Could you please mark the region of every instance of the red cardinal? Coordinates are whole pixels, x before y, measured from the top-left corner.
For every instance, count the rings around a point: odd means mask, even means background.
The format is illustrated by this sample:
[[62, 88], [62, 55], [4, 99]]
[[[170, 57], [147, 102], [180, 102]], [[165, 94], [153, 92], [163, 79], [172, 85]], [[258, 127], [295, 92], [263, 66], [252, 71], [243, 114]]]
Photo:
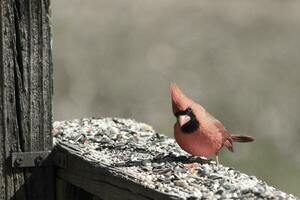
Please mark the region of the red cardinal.
[[177, 119], [177, 121], [174, 126], [174, 132], [175, 138], [180, 147], [187, 152], [194, 156], [206, 156], [204, 157], [215, 155], [216, 157], [217, 164], [219, 163], [218, 158], [218, 154], [222, 147], [225, 146], [232, 152], [234, 151], [233, 146], [233, 142], [250, 142], [254, 140], [254, 138], [250, 136], [235, 135], [231, 135], [229, 131], [225, 128], [223, 124], [206, 111], [203, 107], [187, 97], [183, 93], [177, 86], [174, 82], [170, 84], [170, 89], [172, 101], [172, 106], [173, 112]]

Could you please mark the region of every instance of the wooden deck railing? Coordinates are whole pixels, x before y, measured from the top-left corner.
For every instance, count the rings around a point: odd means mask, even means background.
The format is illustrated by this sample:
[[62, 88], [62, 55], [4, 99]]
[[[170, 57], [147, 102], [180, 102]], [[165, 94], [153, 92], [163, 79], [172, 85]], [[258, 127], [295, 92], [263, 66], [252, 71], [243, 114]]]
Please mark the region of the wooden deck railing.
[[[1, 33], [0, 100], [0, 200], [62, 200], [85, 199], [90, 200], [113, 199], [207, 199], [224, 198], [228, 199], [251, 198], [288, 198], [292, 199], [296, 197], [284, 193], [267, 185], [262, 181], [227, 167], [219, 166], [209, 160], [198, 158], [191, 158], [177, 146], [173, 140], [155, 132], [150, 126], [130, 120], [105, 118], [99, 119], [85, 119], [69, 121], [55, 122], [53, 128], [52, 121], [53, 73], [51, 47], [50, 8], [49, 0], [2, 0], [0, 6]], [[54, 147], [52, 140], [54, 135]]]
[[67, 199], [79, 199], [84, 197], [92, 199], [250, 199], [263, 198], [267, 199], [294, 198], [294, 196], [286, 194], [270, 186], [253, 176], [249, 176], [233, 169], [219, 165], [214, 162], [203, 158], [191, 157], [181, 150], [174, 140], [155, 132], [151, 126], [128, 119], [108, 118], [87, 118], [78, 120], [55, 122], [54, 126], [55, 144], [54, 153], [58, 153], [58, 157], [64, 158], [64, 164], [57, 169], [57, 188], [58, 200]]

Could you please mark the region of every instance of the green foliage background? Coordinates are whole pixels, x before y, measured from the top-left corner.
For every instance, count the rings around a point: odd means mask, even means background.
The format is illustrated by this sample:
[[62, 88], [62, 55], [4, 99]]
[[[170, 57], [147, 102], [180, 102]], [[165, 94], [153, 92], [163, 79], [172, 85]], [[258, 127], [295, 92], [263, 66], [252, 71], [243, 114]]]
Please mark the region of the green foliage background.
[[169, 81], [175, 81], [191, 97], [202, 104], [206, 109], [223, 122], [228, 129], [234, 132], [247, 133], [256, 136], [256, 143], [242, 145], [236, 144], [235, 153], [224, 151], [221, 156], [221, 163], [238, 169], [243, 172], [254, 175], [283, 190], [300, 196], [299, 188], [300, 172], [300, 123], [299, 119], [300, 109], [299, 105], [300, 99], [300, 39], [300, 2], [291, 0], [283, 1], [246, 1], [228, 0], [214, 1], [146, 0], [142, 1], [132, 0], [61, 0], [52, 2], [54, 77], [54, 112], [55, 120], [59, 120], [92, 116], [113, 116], [136, 119], [152, 125], [158, 132], [172, 136], [175, 119], [172, 115], [168, 87]]

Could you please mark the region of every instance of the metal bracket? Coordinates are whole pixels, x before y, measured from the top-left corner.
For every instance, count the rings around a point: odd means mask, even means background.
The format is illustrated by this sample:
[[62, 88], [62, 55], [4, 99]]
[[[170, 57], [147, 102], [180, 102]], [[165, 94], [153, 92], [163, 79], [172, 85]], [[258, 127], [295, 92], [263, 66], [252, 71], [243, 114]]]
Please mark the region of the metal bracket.
[[64, 154], [57, 152], [51, 153], [51, 151], [39, 151], [37, 152], [13, 152], [12, 155], [11, 159], [12, 163], [12, 167], [18, 168], [31, 167], [49, 166], [54, 165], [62, 168], [66, 168], [66, 157]]
[[15, 167], [35, 167], [44, 165], [48, 164], [45, 161], [48, 156], [49, 156], [50, 152], [51, 151], [40, 151], [38, 152], [13, 152], [12, 155], [12, 166]]

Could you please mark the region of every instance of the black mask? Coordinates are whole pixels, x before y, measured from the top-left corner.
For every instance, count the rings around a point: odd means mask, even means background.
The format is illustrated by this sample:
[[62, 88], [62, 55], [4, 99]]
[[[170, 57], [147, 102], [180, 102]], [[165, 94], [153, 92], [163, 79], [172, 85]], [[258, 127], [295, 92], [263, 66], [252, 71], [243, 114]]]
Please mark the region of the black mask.
[[188, 134], [193, 132], [197, 130], [197, 129], [201, 127], [200, 126], [199, 122], [196, 118], [196, 116], [195, 116], [191, 107], [188, 107], [187, 109], [183, 111], [179, 111], [175, 113], [175, 115], [177, 118], [182, 115], [186, 115], [190, 117], [190, 120], [185, 124], [181, 127], [181, 129], [183, 132]]

